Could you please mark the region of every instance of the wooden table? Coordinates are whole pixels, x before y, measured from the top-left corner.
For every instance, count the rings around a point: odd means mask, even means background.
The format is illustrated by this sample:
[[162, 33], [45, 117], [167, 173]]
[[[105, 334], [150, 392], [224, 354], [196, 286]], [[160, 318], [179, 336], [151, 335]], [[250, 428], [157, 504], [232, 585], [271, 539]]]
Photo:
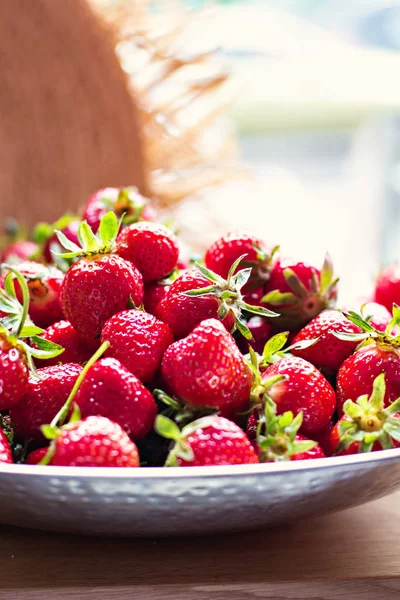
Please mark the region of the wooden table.
[[42, 600], [47, 597], [57, 600], [121, 600], [136, 598], [143, 600], [254, 600], [262, 599], [292, 600], [378, 600], [399, 600], [400, 593], [400, 492], [381, 500], [331, 516], [311, 520], [278, 530], [264, 530], [251, 533], [195, 539], [128, 540], [87, 538], [30, 531], [7, 527], [0, 528], [0, 558], [1, 572], [0, 597], [16, 600]]

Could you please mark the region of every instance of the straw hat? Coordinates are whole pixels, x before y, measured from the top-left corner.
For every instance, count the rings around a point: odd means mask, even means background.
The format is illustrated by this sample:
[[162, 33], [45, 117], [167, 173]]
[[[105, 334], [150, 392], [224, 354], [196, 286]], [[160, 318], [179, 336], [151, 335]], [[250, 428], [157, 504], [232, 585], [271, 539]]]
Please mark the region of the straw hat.
[[[199, 188], [220, 181], [231, 171], [234, 152], [233, 138], [216, 124], [230, 97], [226, 87], [227, 73], [210, 49], [195, 52], [184, 49], [193, 20], [179, 9], [168, 12], [168, 18], [151, 17], [144, 0], [124, 2], [124, 10], [106, 10], [105, 0], [70, 0], [66, 2], [51, 0], [0, 0], [0, 61], [2, 76], [0, 101], [0, 217], [13, 216], [30, 226], [39, 219], [52, 221], [68, 209], [77, 209], [96, 188], [112, 185], [137, 185], [142, 192], [167, 204], [181, 199]], [[191, 41], [196, 37], [190, 32]]]

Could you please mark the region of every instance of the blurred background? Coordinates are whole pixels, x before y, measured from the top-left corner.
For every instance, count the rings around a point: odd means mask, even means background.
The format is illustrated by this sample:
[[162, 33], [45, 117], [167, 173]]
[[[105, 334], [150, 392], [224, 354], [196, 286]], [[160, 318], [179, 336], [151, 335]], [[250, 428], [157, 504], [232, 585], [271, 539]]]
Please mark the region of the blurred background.
[[[42, 197], [50, 215], [56, 203], [75, 210], [97, 186], [135, 184], [146, 194], [157, 199], [167, 217], [172, 215], [188, 243], [199, 251], [226, 229], [245, 228], [263, 236], [268, 243], [280, 243], [284, 254], [322, 263], [324, 252], [329, 249], [342, 282], [342, 298], [366, 296], [379, 266], [400, 257], [400, 131], [398, 114], [400, 105], [400, 2], [381, 0], [300, 0], [188, 1], [183, 8], [178, 0], [155, 2], [140, 0], [72, 0], [67, 3], [39, 0], [24, 6], [23, 0], [0, 0], [0, 7], [11, 14], [15, 8], [27, 16], [33, 4], [36, 27], [20, 33], [24, 46], [19, 69], [14, 67], [0, 94], [0, 158], [4, 167], [0, 179], [2, 217], [17, 210], [15, 197], [21, 198], [21, 172], [27, 177], [22, 213], [44, 218], [39, 205]], [[57, 48], [44, 47], [40, 60], [55, 60], [60, 80], [67, 83], [76, 61], [77, 76], [56, 99], [54, 76], [28, 63], [46, 36], [40, 33], [48, 15]], [[16, 90], [26, 78], [25, 70], [33, 74], [22, 107], [27, 120], [22, 135], [10, 126], [12, 114], [19, 106]], [[4, 15], [3, 28], [14, 33], [17, 48], [20, 20]], [[125, 91], [118, 96], [113, 87], [126, 86], [134, 102], [128, 124]], [[5, 52], [0, 43], [0, 64], [6, 68], [14, 51]], [[88, 25], [94, 30], [91, 59], [85, 67], [89, 49]], [[74, 104], [82, 93], [87, 93], [86, 111]], [[94, 110], [100, 96], [95, 87], [103, 83], [101, 111]], [[121, 71], [121, 78], [108, 76], [107, 65]], [[81, 30], [73, 21], [74, 12], [82, 16]], [[35, 102], [41, 93], [44, 99], [40, 115]], [[96, 15], [98, 31], [94, 27], [86, 9]], [[58, 107], [52, 122], [48, 115], [54, 105]], [[10, 140], [21, 148], [10, 153]], [[12, 122], [22, 123], [20, 111]], [[64, 8], [69, 16], [53, 13]]]

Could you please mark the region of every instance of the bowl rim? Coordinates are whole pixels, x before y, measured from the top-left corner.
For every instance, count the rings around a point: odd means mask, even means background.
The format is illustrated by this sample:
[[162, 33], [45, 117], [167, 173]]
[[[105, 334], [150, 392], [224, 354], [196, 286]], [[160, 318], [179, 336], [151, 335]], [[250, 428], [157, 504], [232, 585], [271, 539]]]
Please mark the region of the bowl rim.
[[319, 471], [329, 469], [341, 469], [354, 466], [370, 465], [374, 463], [390, 463], [400, 459], [400, 448], [396, 448], [369, 453], [330, 457], [308, 460], [280, 462], [274, 463], [259, 463], [247, 465], [208, 466], [202, 467], [144, 467], [140, 468], [128, 467], [124, 468], [112, 467], [85, 467], [49, 466], [18, 464], [0, 464], [0, 477], [4, 475], [19, 475], [25, 477], [32, 476], [46, 478], [72, 478], [84, 479], [88, 478], [129, 479], [133, 478], [142, 480], [147, 479], [154, 480], [173, 479], [196, 479], [226, 477], [233, 478], [247, 476], [313, 471]]

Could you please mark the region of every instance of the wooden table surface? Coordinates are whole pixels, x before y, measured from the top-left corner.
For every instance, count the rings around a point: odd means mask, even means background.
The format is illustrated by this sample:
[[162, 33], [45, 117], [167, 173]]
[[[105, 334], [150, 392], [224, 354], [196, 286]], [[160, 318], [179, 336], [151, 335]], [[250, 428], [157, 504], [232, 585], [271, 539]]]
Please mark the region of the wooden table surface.
[[399, 600], [400, 593], [400, 491], [381, 500], [340, 513], [303, 522], [281, 529], [204, 538], [140, 540], [93, 538], [44, 533], [8, 527], [0, 527], [0, 560], [1, 570], [0, 599], [27, 600], [48, 598], [90, 600], [138, 598], [142, 600], [248, 600], [252, 599], [357, 600]]

